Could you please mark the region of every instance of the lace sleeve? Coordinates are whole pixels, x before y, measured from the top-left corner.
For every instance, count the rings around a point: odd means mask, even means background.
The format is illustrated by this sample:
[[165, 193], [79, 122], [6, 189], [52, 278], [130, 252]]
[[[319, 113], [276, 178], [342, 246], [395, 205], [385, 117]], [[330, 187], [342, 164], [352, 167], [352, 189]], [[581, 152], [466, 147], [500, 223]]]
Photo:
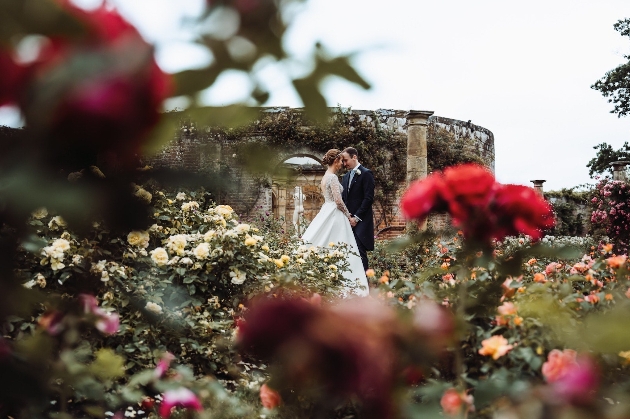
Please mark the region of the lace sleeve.
[[329, 177], [328, 182], [329, 187], [331, 190], [333, 199], [336, 204], [337, 208], [344, 213], [346, 217], [350, 217], [351, 215], [346, 206], [343, 202], [341, 192], [341, 184], [336, 176], [333, 175]]

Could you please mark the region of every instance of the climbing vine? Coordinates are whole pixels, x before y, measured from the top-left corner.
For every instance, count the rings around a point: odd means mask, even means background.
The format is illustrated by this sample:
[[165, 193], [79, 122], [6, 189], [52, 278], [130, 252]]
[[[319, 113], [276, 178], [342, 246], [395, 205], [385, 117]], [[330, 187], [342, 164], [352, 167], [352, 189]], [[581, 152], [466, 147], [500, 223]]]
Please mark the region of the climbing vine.
[[[221, 144], [221, 163], [230, 167], [231, 176], [241, 176], [245, 168], [249, 174], [249, 181], [240, 183], [236, 191], [247, 208], [243, 208], [244, 212], [251, 210], [263, 188], [269, 185], [269, 174], [277, 173], [280, 156], [296, 155], [315, 152], [322, 156], [330, 148], [344, 149], [350, 145], [358, 150], [360, 162], [373, 171], [375, 179], [375, 212], [379, 218], [375, 220], [376, 225], [389, 226], [397, 210], [397, 193], [405, 181], [407, 169], [407, 138], [405, 134], [391, 129], [385, 125], [385, 118], [375, 112], [368, 115], [356, 113], [349, 109], [335, 108], [326, 122], [316, 123], [306, 118], [301, 110], [287, 109], [272, 111], [261, 111], [258, 119], [238, 128], [228, 128], [217, 126], [205, 128], [207, 140]], [[475, 138], [466, 137], [458, 138], [452, 132], [435, 124], [429, 124], [427, 143], [428, 171], [441, 170], [447, 166], [468, 162], [486, 164], [480, 156]]]
[[589, 201], [588, 203], [589, 191], [577, 191], [575, 187], [558, 191], [550, 191], [544, 193], [545, 199], [550, 202], [556, 217], [556, 224], [551, 234], [555, 236], [583, 236], [589, 231], [589, 221], [590, 213], [588, 209]]

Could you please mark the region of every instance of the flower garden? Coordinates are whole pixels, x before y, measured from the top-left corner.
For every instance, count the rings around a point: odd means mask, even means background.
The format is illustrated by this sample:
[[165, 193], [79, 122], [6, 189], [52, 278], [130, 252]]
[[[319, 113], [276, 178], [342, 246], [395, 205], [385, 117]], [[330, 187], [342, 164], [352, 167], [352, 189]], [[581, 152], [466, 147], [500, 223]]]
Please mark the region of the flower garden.
[[[453, 165], [409, 185], [400, 198], [400, 209], [410, 223], [421, 225], [431, 213], [447, 213], [452, 221], [450, 230], [406, 234], [397, 239], [380, 241], [370, 256], [370, 297], [353, 298], [342, 274], [347, 268], [348, 246], [332, 243], [323, 249], [307, 245], [281, 221], [263, 213], [242, 217], [221, 199], [221, 188], [202, 175], [138, 169], [139, 155], [173, 137], [168, 115], [160, 115], [159, 106], [166, 97], [191, 96], [211, 85], [224, 70], [252, 71], [259, 59], [286, 59], [282, 38], [289, 24], [284, 18], [288, 2], [208, 1], [202, 19], [227, 7], [241, 19], [233, 35], [254, 46], [246, 55], [230, 56], [230, 37], [209, 30], [199, 41], [217, 60], [208, 67], [167, 76], [156, 64], [151, 46], [116, 11], [103, 6], [88, 12], [62, 0], [28, 0], [29, 7], [0, 2], [0, 105], [11, 104], [22, 112], [27, 126], [7, 137], [0, 158], [0, 416], [10, 418], [369, 418], [630, 418], [630, 335], [626, 326], [630, 313], [628, 182], [603, 179], [590, 191], [590, 235], [579, 237], [550, 235], [559, 215], [535, 190], [524, 186], [499, 184], [488, 170], [476, 164]], [[363, 87], [368, 86], [343, 56], [331, 58], [316, 47], [313, 74], [293, 81], [309, 117], [317, 119], [327, 111], [318, 84], [326, 75], [337, 75]], [[190, 111], [207, 117], [206, 121], [237, 125], [247, 105], [208, 110], [194, 104]], [[16, 60], [15, 41], [32, 36], [46, 38], [30, 62]], [[266, 93], [259, 85], [251, 91], [252, 101], [263, 104]]]

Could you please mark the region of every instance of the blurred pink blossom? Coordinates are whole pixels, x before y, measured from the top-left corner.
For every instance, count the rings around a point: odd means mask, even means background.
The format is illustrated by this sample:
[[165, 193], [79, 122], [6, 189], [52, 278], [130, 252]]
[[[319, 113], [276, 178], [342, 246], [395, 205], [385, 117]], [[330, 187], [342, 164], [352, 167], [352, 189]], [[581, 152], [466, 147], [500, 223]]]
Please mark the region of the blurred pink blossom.
[[203, 410], [202, 406], [197, 396], [190, 390], [183, 387], [179, 389], [166, 391], [163, 395], [163, 399], [160, 406], [159, 413], [162, 418], [169, 418], [174, 407], [178, 407], [192, 409], [199, 411]]

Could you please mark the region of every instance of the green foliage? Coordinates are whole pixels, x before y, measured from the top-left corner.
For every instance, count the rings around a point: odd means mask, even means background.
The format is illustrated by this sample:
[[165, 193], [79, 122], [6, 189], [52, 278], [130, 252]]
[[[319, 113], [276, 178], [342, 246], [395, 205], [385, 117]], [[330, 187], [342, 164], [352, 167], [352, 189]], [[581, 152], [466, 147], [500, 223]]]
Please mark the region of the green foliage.
[[[599, 80], [590, 87], [601, 92], [603, 96], [609, 98], [608, 102], [614, 104], [614, 109], [610, 112], [617, 114], [619, 117], [628, 115], [630, 112], [630, 62], [620, 65], [616, 68], [606, 73], [604, 77]], [[630, 19], [624, 19], [619, 21], [614, 25], [614, 29], [619, 32], [622, 36], [630, 36], [629, 25], [630, 27]], [[626, 59], [630, 59], [630, 56], [625, 56]]]
[[441, 170], [449, 166], [465, 163], [476, 163], [485, 165], [476, 148], [476, 144], [473, 139], [469, 137], [457, 138], [455, 134], [444, 128], [433, 124], [429, 124], [427, 136], [427, 163], [429, 172]]
[[574, 188], [570, 189], [563, 189], [559, 191], [550, 191], [544, 193], [545, 199], [550, 202], [556, 217], [555, 227], [551, 233], [555, 236], [583, 236], [589, 229], [589, 222], [588, 200], [590, 193], [587, 191], [577, 191]]
[[630, 160], [630, 145], [626, 141], [623, 146], [617, 150], [614, 150], [611, 145], [604, 143], [599, 144], [593, 148], [597, 150], [596, 157], [592, 158], [587, 164], [589, 171], [589, 176], [593, 178], [598, 175], [602, 175], [606, 173], [613, 174], [613, 168], [611, 163], [618, 161]]

